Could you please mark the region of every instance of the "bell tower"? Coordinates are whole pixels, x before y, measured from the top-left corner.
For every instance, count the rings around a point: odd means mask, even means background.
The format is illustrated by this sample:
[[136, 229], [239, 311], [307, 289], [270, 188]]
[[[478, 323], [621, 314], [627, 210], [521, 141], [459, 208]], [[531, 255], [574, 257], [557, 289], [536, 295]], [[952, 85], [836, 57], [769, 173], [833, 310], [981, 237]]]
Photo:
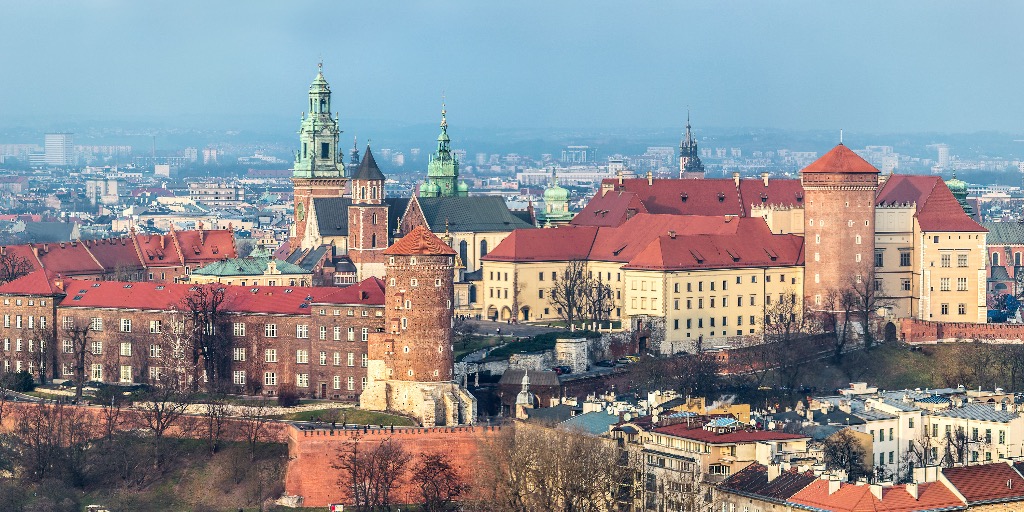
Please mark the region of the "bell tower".
[[468, 186], [463, 182], [458, 182], [459, 172], [459, 162], [451, 152], [450, 139], [447, 133], [446, 108], [442, 105], [440, 128], [441, 132], [437, 139], [437, 149], [430, 157], [427, 174], [427, 179], [421, 186], [419, 190], [420, 197], [441, 197], [468, 196]]
[[323, 75], [321, 62], [318, 66], [318, 72], [310, 87], [308, 95], [308, 112], [302, 115], [299, 133], [300, 145], [296, 153], [293, 169], [292, 179], [294, 190], [294, 218], [290, 240], [291, 246], [296, 249], [303, 239], [312, 197], [339, 197], [344, 193], [346, 179], [343, 160], [344, 152], [339, 152], [339, 138], [338, 115], [331, 116], [331, 93], [329, 85]]

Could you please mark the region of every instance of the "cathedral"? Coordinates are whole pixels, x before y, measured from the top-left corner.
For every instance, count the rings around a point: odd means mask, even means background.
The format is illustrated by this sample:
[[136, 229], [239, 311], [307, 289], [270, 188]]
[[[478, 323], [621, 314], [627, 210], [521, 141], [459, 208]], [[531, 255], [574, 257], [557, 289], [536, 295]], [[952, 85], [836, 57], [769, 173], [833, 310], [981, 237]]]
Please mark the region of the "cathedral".
[[688, 113], [684, 136], [680, 144], [679, 153], [679, 166], [681, 179], [697, 179], [704, 178], [705, 173], [704, 164], [700, 161], [697, 143], [693, 136]]

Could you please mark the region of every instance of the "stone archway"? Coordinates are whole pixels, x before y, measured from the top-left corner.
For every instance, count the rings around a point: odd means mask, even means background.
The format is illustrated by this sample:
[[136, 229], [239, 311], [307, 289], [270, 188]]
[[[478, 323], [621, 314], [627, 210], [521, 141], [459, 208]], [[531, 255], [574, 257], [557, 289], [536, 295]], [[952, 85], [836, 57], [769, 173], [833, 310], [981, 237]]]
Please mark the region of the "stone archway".
[[512, 312], [510, 308], [506, 306], [501, 309], [501, 313], [500, 320], [508, 320], [512, 319]]
[[888, 322], [884, 327], [884, 341], [887, 343], [892, 343], [896, 342], [897, 338], [897, 329], [896, 325], [892, 322]]
[[488, 307], [486, 315], [487, 318], [494, 321], [498, 320], [498, 311], [494, 305]]
[[520, 321], [529, 321], [530, 319], [530, 308], [527, 306], [525, 306], [521, 308]]

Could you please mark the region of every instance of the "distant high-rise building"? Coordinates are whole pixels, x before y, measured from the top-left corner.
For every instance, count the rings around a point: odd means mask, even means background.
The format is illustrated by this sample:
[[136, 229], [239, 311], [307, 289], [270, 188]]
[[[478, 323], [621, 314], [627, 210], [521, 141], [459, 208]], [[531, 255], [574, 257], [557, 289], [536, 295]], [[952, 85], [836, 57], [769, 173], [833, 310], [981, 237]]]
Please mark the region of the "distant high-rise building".
[[949, 147], [945, 144], [939, 144], [936, 146], [938, 153], [938, 166], [941, 168], [948, 168], [950, 163]]
[[568, 146], [562, 151], [561, 162], [568, 164], [584, 164], [594, 160], [594, 154], [592, 149], [588, 146]]
[[74, 151], [72, 133], [47, 133], [45, 136], [45, 155], [44, 160], [46, 165], [51, 166], [68, 166], [74, 164]]
[[699, 151], [697, 143], [692, 134], [690, 121], [688, 112], [687, 117], [687, 122], [684, 135], [679, 148], [679, 160], [680, 178], [687, 179], [696, 179], [703, 178], [705, 170], [699, 156]]

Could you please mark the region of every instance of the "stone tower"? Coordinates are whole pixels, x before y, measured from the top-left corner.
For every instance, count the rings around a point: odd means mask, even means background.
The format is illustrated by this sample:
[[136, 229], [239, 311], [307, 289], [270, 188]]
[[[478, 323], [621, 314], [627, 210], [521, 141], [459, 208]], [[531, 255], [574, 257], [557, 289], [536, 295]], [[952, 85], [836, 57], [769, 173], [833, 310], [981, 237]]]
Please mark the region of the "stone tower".
[[855, 284], [873, 286], [874, 274], [874, 244], [875, 198], [878, 186], [878, 170], [843, 144], [839, 145], [801, 171], [801, 179], [805, 195], [805, 261], [804, 294], [808, 307], [813, 310], [828, 302], [828, 292], [850, 290]]
[[390, 410], [414, 416], [425, 425], [452, 425], [473, 423], [476, 413], [476, 400], [470, 393], [455, 382], [451, 335], [453, 288], [453, 276], [456, 252], [425, 227], [419, 226], [386, 250], [385, 332], [372, 334], [369, 343], [368, 383], [359, 401], [362, 407], [375, 410]]
[[440, 124], [441, 132], [437, 139], [437, 149], [430, 157], [427, 174], [427, 180], [420, 186], [419, 193], [420, 197], [437, 197], [468, 196], [468, 185], [464, 182], [459, 182], [459, 163], [452, 153], [450, 146], [450, 139], [447, 132], [446, 109], [442, 106], [442, 119]]
[[703, 165], [699, 157], [697, 143], [692, 134], [689, 113], [688, 111], [684, 137], [680, 142], [679, 155], [680, 179], [695, 179], [704, 178], [705, 170]]
[[359, 281], [372, 276], [383, 278], [385, 273], [384, 262], [384, 251], [388, 245], [388, 205], [384, 202], [385, 194], [385, 178], [376, 163], [368, 145], [358, 168], [351, 178], [351, 190], [352, 204], [348, 208], [348, 256], [356, 267]]
[[290, 240], [292, 248], [299, 247], [304, 237], [311, 199], [315, 197], [334, 197], [343, 195], [345, 187], [345, 177], [343, 159], [344, 152], [339, 152], [338, 144], [340, 132], [337, 115], [331, 117], [331, 92], [328, 84], [323, 75], [321, 64], [309, 90], [308, 113], [303, 114], [299, 130], [300, 146], [296, 153], [293, 169], [292, 179], [294, 191], [294, 218]]

